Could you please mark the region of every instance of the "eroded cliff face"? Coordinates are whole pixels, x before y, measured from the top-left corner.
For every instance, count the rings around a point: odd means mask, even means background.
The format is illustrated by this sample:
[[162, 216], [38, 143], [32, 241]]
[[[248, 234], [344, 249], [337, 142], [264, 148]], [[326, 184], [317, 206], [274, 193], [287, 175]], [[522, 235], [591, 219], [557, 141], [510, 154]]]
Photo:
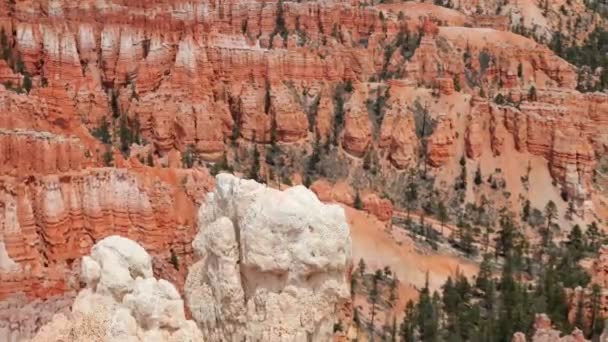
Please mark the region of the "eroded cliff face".
[[[175, 150], [195, 152], [200, 161], [217, 161], [230, 152], [235, 141], [247, 142], [313, 145], [315, 141], [335, 140], [345, 153], [362, 159], [371, 148], [398, 170], [416, 167], [419, 154], [428, 152], [428, 164], [437, 168], [459, 158], [459, 140], [466, 136], [467, 157], [478, 160], [484, 143], [481, 122], [489, 122], [493, 153], [500, 154], [506, 131], [513, 132], [515, 144], [521, 151], [545, 157], [556, 180], [582, 204], [589, 199], [594, 163], [606, 148], [606, 112], [604, 95], [583, 95], [575, 91], [577, 70], [544, 46], [520, 35], [489, 27], [491, 21], [466, 9], [478, 6], [475, 2], [463, 3], [459, 11], [426, 4], [394, 4], [375, 7], [352, 7], [346, 3], [266, 3], [146, 2], [135, 4], [82, 2], [75, 4], [59, 1], [49, 5], [33, 1], [4, 6], [7, 39], [22, 58], [24, 71], [16, 74], [6, 65], [6, 81], [29, 75], [34, 85], [30, 94], [43, 108], [22, 109], [33, 118], [24, 122], [8, 117], [7, 128], [31, 128], [33, 120], [43, 116], [42, 126], [49, 124], [72, 131], [95, 130], [106, 120], [118, 126], [120, 120], [110, 118], [125, 116], [127, 125], [149, 144], [148, 152], [163, 158]], [[520, 106], [490, 110], [483, 100], [471, 103], [461, 114], [471, 118], [462, 132], [449, 106], [430, 111], [430, 116], [438, 121], [437, 128], [424, 147], [417, 138], [411, 117], [414, 104], [431, 101], [430, 93], [413, 96], [411, 87], [388, 80], [390, 98], [377, 100], [382, 87], [368, 81], [388, 76], [410, 85], [437, 88], [450, 107], [483, 87], [486, 97], [494, 98], [498, 94], [522, 102]], [[340, 96], [345, 114], [337, 118], [337, 83], [349, 81], [354, 90]], [[99, 164], [103, 147], [87, 148]], [[538, 98], [528, 102], [527, 93], [533, 85], [539, 93]], [[409, 48], [407, 41], [419, 39], [418, 47]], [[485, 4], [481, 10], [493, 10], [494, 4]], [[523, 2], [513, 8], [529, 8]]]
[[[197, 233], [196, 212], [212, 182], [205, 167], [224, 168], [263, 179], [272, 184], [316, 182], [334, 184], [325, 198], [353, 206], [359, 192], [363, 208], [388, 223], [402, 196], [403, 179], [416, 172], [435, 180], [446, 200], [454, 195], [463, 156], [471, 180], [477, 167], [485, 178], [499, 168], [509, 180], [507, 209], [518, 212], [527, 197], [540, 209], [549, 199], [560, 201], [560, 191], [571, 201], [580, 222], [605, 219], [608, 208], [606, 193], [596, 186], [598, 161], [608, 153], [608, 99], [605, 92], [581, 93], [576, 90], [578, 70], [545, 46], [557, 29], [578, 43], [594, 28], [606, 22], [586, 8], [581, 0], [551, 2], [546, 10], [533, 1], [462, 1], [456, 10], [418, 2], [360, 5], [347, 2], [169, 1], [24, 1], [0, 3], [1, 44], [0, 85], [0, 296], [9, 309], [42, 299], [59, 304], [79, 287], [74, 271], [94, 243], [111, 234], [120, 234], [141, 243], [153, 257], [153, 271], [182, 288], [188, 266], [195, 260], [191, 243]], [[7, 329], [28, 335], [36, 328], [35, 310], [28, 309]], [[552, 185], [535, 196], [519, 180], [531, 174], [541, 174]], [[531, 31], [538, 24], [537, 41], [516, 33], [521, 25]], [[172, 253], [179, 259], [179, 268], [170, 263]], [[468, 191], [467, 202], [479, 196]]]
[[343, 209], [339, 206], [322, 204], [311, 191], [301, 186], [280, 192], [250, 180], [243, 180], [227, 174], [217, 176], [216, 189], [208, 195], [198, 214], [199, 231], [192, 245], [201, 259], [189, 268], [185, 291], [188, 307], [194, 320], [186, 320], [184, 304], [178, 291], [169, 281], [153, 278], [152, 258], [139, 244], [120, 236], [106, 237], [92, 246], [90, 256], [84, 256], [81, 262], [80, 279], [85, 285], [76, 298], [69, 313], [56, 315], [35, 337], [32, 341], [87, 341], [96, 339], [123, 341], [224, 341], [251, 340], [330, 341], [339, 307], [350, 298], [347, 279], [351, 264], [351, 239]]

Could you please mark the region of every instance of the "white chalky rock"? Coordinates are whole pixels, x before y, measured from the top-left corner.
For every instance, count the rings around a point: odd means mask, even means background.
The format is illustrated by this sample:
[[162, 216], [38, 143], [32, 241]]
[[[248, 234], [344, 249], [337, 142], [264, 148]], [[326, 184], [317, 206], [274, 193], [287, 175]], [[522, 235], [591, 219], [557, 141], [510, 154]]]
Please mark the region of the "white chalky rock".
[[86, 256], [82, 259], [81, 278], [88, 286], [80, 291], [72, 307], [70, 317], [56, 316], [51, 323], [41, 329], [34, 341], [52, 342], [57, 341], [106, 341], [110, 342], [163, 341], [188, 342], [203, 341], [202, 335], [194, 322], [185, 320], [184, 305], [179, 293], [172, 284], [164, 280], [158, 280], [153, 277], [151, 258], [140, 245], [128, 239], [117, 236], [110, 236], [98, 242], [92, 249], [90, 257]]
[[314, 194], [303, 186], [296, 186], [281, 192], [249, 180], [242, 180], [227, 174], [217, 175], [215, 192], [208, 194], [207, 201], [199, 210], [199, 231], [192, 246], [202, 259], [190, 268], [185, 288], [187, 303], [194, 319], [198, 323], [207, 339], [213, 341], [327, 341], [331, 339], [337, 305], [349, 297], [346, 275], [351, 259], [351, 239], [343, 209], [336, 205], [327, 205], [320, 202]]

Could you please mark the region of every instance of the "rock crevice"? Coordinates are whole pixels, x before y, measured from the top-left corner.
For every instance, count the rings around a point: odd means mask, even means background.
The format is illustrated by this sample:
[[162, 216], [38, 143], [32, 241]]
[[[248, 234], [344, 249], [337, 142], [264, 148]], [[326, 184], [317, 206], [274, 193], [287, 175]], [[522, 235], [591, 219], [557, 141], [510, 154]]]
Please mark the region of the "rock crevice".
[[193, 318], [210, 341], [271, 340], [307, 341], [310, 337], [314, 340], [328, 340], [331, 336], [336, 305], [349, 298], [346, 273], [351, 257], [350, 237], [343, 210], [339, 206], [322, 204], [311, 191], [301, 186], [294, 187], [282, 192], [248, 180], [242, 180], [227, 174], [217, 176], [216, 189], [207, 196], [207, 201], [199, 211], [199, 231], [193, 244], [194, 249], [201, 259], [191, 267], [185, 287], [186, 298]]

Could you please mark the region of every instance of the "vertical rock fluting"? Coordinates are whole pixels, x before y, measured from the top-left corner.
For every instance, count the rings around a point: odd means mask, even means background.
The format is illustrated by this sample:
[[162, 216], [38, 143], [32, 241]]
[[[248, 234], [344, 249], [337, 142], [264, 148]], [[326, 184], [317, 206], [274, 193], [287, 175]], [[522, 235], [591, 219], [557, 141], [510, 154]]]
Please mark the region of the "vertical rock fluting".
[[209, 341], [268, 340], [311, 341], [328, 341], [333, 333], [334, 315], [339, 304], [348, 299], [347, 270], [351, 261], [351, 246], [349, 229], [342, 209], [335, 205], [323, 205], [311, 191], [301, 186], [293, 187], [282, 192], [248, 180], [242, 180], [227, 174], [217, 176], [215, 191], [208, 194], [206, 202], [199, 211], [199, 231], [193, 245], [201, 259], [191, 267], [185, 289], [187, 304], [193, 317]]

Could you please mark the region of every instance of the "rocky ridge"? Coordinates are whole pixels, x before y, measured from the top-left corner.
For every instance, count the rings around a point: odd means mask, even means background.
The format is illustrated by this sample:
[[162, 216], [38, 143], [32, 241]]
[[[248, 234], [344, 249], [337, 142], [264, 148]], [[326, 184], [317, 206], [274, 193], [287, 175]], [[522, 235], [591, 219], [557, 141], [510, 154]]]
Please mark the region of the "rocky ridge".
[[82, 257], [80, 279], [85, 285], [76, 298], [69, 314], [57, 314], [50, 323], [42, 328], [32, 341], [58, 341], [68, 338], [72, 341], [87, 341], [93, 339], [130, 341], [180, 341], [203, 340], [211, 341], [268, 339], [301, 341], [331, 339], [335, 317], [339, 307], [350, 298], [346, 282], [351, 262], [351, 246], [349, 229], [342, 208], [321, 203], [312, 192], [302, 187], [294, 187], [281, 192], [257, 183], [222, 174], [218, 176], [215, 191], [207, 195], [206, 203], [199, 210], [199, 231], [192, 245], [200, 258], [190, 269], [185, 287], [188, 308], [197, 324], [185, 318], [184, 304], [177, 290], [170, 282], [152, 277], [152, 258], [140, 245], [126, 238], [115, 236], [104, 238], [92, 247], [90, 256]]

